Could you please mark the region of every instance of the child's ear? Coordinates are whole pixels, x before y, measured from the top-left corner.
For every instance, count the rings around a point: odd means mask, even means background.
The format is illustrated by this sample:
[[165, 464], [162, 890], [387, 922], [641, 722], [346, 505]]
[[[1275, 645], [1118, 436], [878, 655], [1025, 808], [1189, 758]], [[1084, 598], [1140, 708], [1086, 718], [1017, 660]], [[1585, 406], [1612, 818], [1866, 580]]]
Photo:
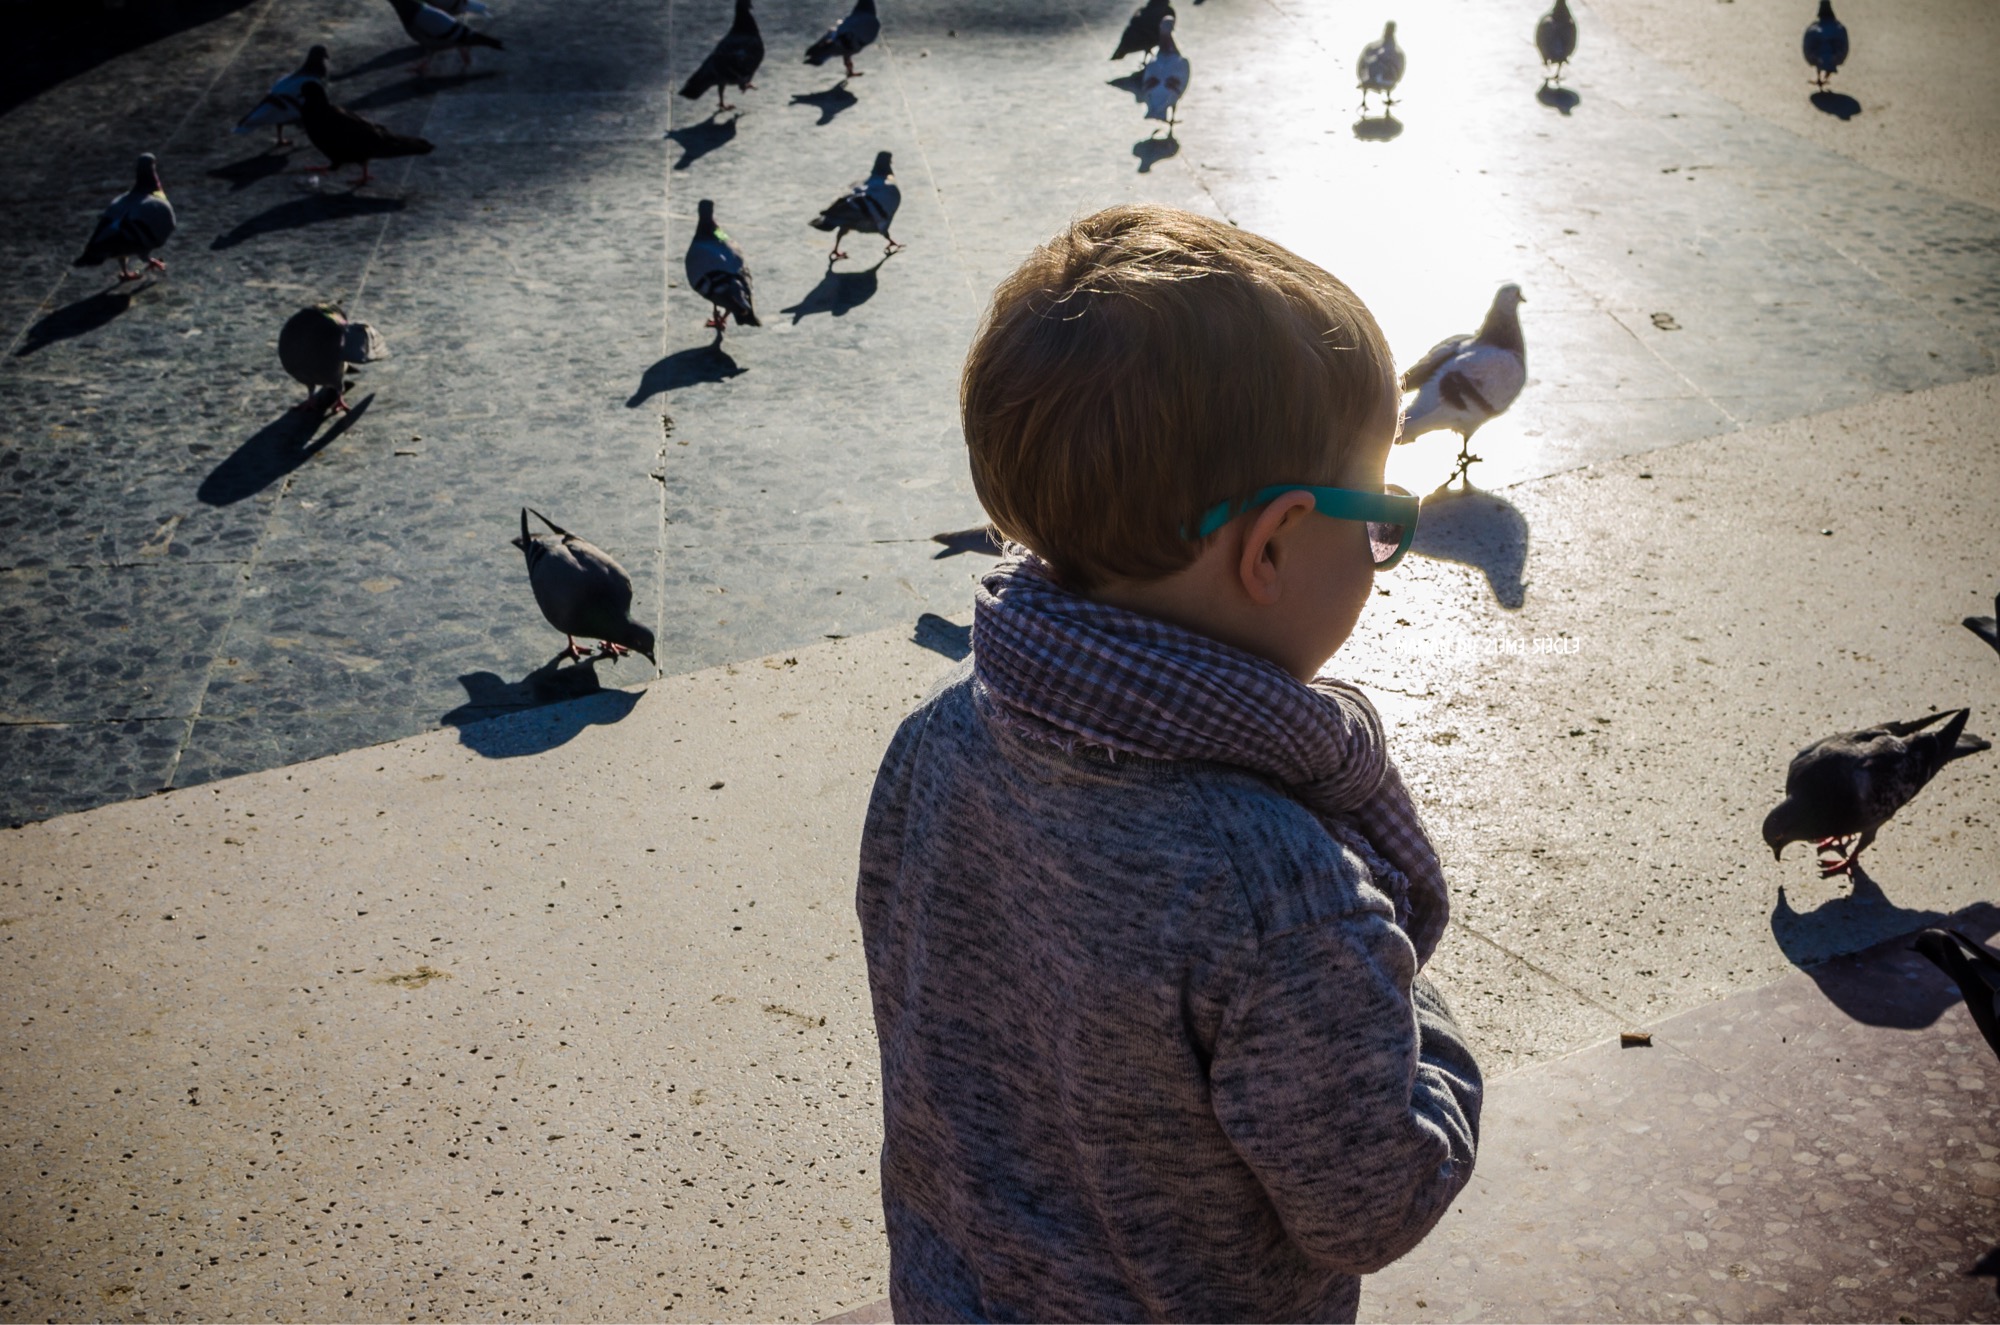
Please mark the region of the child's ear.
[[1258, 512], [1246, 528], [1238, 561], [1239, 582], [1252, 603], [1261, 607], [1273, 606], [1281, 600], [1283, 571], [1286, 555], [1280, 535], [1302, 521], [1315, 506], [1310, 494], [1301, 491], [1282, 495]]

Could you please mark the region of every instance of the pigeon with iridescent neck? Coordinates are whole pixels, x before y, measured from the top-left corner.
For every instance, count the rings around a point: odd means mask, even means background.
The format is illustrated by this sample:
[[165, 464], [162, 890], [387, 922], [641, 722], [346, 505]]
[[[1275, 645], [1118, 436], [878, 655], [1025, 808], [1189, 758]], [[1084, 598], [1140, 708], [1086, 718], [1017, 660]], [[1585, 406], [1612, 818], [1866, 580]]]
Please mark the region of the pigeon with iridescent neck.
[[432, 58], [443, 51], [457, 50], [463, 68], [469, 68], [472, 47], [483, 46], [498, 50], [505, 48], [500, 40], [477, 31], [451, 14], [420, 0], [389, 0], [406, 32], [425, 52], [415, 69], [420, 73], [426, 72]]
[[888, 242], [884, 255], [900, 250], [903, 246], [891, 237], [889, 230], [900, 204], [900, 191], [891, 169], [891, 152], [883, 151], [877, 153], [870, 176], [851, 185], [847, 192], [822, 211], [810, 224], [821, 231], [837, 231], [829, 262], [847, 257], [838, 246], [848, 231], [879, 234]]
[[713, 200], [703, 199], [698, 202], [697, 226], [683, 263], [689, 286], [711, 303], [712, 315], [706, 326], [715, 330], [718, 343], [727, 320], [733, 317], [739, 326], [760, 326], [752, 304], [751, 279], [741, 248], [716, 224]]
[[174, 210], [166, 198], [154, 154], [144, 153], [136, 160], [134, 187], [118, 197], [104, 210], [84, 250], [73, 260], [77, 267], [97, 266], [111, 257], [119, 260], [119, 280], [126, 281], [141, 279], [144, 273], [129, 270], [129, 258], [138, 257], [151, 269], [165, 271], [167, 263], [150, 255], [170, 238], [177, 226]]

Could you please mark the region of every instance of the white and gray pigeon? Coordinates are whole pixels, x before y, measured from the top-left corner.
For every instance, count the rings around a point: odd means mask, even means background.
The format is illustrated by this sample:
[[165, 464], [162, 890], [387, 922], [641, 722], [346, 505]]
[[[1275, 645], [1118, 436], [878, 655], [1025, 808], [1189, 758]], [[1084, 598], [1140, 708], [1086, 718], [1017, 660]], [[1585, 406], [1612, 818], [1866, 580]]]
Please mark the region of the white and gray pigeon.
[[839, 247], [841, 240], [848, 231], [878, 234], [888, 241], [884, 255], [896, 252], [904, 246], [893, 240], [889, 230], [900, 205], [901, 194], [892, 172], [890, 151], [877, 152], [870, 176], [852, 184], [846, 193], [823, 210], [810, 224], [820, 231], [835, 231], [836, 235], [829, 262], [848, 257]]
[[1995, 616], [1968, 616], [1962, 619], [1962, 625], [2000, 653], [2000, 593], [1995, 597]]
[[1177, 104], [1189, 84], [1190, 68], [1188, 60], [1179, 50], [1174, 38], [1175, 19], [1171, 14], [1161, 20], [1157, 52], [1142, 72], [1141, 93], [1147, 107], [1145, 119], [1165, 121], [1172, 136]]
[[590, 651], [577, 644], [577, 636], [602, 641], [596, 656], [615, 659], [634, 650], [656, 663], [654, 631], [630, 618], [633, 587], [630, 576], [618, 562], [601, 549], [561, 528], [537, 511], [531, 512], [552, 532], [531, 534], [528, 519], [530, 507], [521, 511], [521, 533], [511, 542], [524, 553], [533, 593], [546, 619], [567, 637], [566, 654], [573, 660], [584, 658]]
[[703, 199], [698, 202], [697, 226], [683, 262], [688, 285], [712, 304], [712, 316], [704, 326], [714, 329], [720, 342], [726, 322], [732, 316], [739, 326], [760, 326], [752, 301], [751, 277], [741, 249], [716, 225], [713, 200]]
[[1816, 850], [1843, 853], [1838, 860], [1820, 863], [1821, 877], [1854, 872], [1857, 859], [1893, 815], [1912, 800], [1948, 762], [1991, 748], [1988, 741], [1964, 731], [1970, 710], [1962, 708], [1830, 736], [1801, 749], [1788, 766], [1785, 799], [1765, 818], [1761, 835], [1779, 860], [1784, 846], [1794, 841], [1812, 842]]
[[876, 10], [875, 0], [857, 0], [854, 9], [836, 25], [828, 30], [807, 49], [804, 63], [818, 67], [837, 55], [842, 60], [847, 78], [862, 76], [853, 66], [853, 57], [876, 40], [880, 32], [880, 23]]
[[1383, 97], [1384, 110], [1393, 105], [1393, 92], [1406, 70], [1406, 55], [1395, 40], [1396, 22], [1390, 21], [1385, 23], [1382, 37], [1365, 45], [1357, 63], [1357, 81], [1362, 94], [1362, 113], [1366, 113], [1369, 94], [1377, 93]]
[[333, 410], [344, 413], [348, 408], [343, 396], [347, 367], [389, 358], [388, 345], [370, 324], [349, 320], [336, 305], [318, 305], [298, 310], [280, 330], [278, 345], [279, 358], [288, 373], [307, 388], [306, 400], [294, 408], [312, 410], [322, 387], [331, 391]]
[[153, 153], [144, 153], [136, 159], [134, 187], [114, 199], [101, 214], [90, 240], [72, 264], [79, 267], [95, 266], [114, 256], [119, 262], [119, 279], [125, 281], [141, 279], [144, 274], [129, 269], [129, 258], [140, 257], [147, 267], [164, 272], [168, 264], [152, 255], [153, 250], [165, 244], [178, 226], [173, 208], [166, 197]]
[[259, 127], [272, 126], [276, 131], [276, 145], [289, 145], [284, 126], [299, 123], [301, 116], [303, 87], [309, 82], [324, 83], [329, 71], [329, 51], [325, 45], [313, 45], [300, 68], [277, 81], [263, 99], [238, 123], [233, 132], [241, 135]]
[[426, 71], [432, 58], [443, 51], [457, 49], [463, 67], [470, 67], [472, 48], [481, 46], [504, 50], [501, 40], [475, 30], [452, 14], [420, 0], [389, 0], [406, 32], [423, 50], [424, 54], [416, 68], [420, 72]]
[[1478, 332], [1442, 340], [1402, 376], [1401, 389], [1418, 395], [1407, 407], [1399, 444], [1435, 430], [1455, 430], [1462, 438], [1457, 467], [1441, 487], [1464, 475], [1469, 486], [1469, 465], [1481, 458], [1468, 452], [1470, 440], [1480, 426], [1508, 410], [1526, 383], [1525, 353], [1517, 306], [1526, 300], [1518, 285], [1509, 282], [1499, 289]]
[[1551, 81], [1560, 81], [1564, 66], [1574, 54], [1577, 42], [1577, 25], [1566, 0], [1555, 0], [1554, 7], [1539, 20], [1536, 30], [1536, 42], [1544, 67], [1544, 87]]
[[[1939, 967], [1959, 988], [1975, 1025], [1996, 1055], [2000, 1055], [2000, 958], [1984, 945], [1952, 928], [1927, 928], [1916, 936], [1911, 946]], [[1976, 1269], [1971, 1273], [1988, 1274], [2000, 1272], [2000, 1265], [1984, 1270]]]

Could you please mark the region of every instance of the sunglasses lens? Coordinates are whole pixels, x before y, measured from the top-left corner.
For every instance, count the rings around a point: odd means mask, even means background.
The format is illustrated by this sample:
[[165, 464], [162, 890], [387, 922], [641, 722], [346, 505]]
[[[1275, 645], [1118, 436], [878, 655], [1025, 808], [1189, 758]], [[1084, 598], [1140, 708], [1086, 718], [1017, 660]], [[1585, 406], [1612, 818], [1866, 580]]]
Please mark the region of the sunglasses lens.
[[1399, 523], [1369, 522], [1366, 527], [1374, 564], [1380, 566], [1392, 560], [1402, 545], [1405, 527]]

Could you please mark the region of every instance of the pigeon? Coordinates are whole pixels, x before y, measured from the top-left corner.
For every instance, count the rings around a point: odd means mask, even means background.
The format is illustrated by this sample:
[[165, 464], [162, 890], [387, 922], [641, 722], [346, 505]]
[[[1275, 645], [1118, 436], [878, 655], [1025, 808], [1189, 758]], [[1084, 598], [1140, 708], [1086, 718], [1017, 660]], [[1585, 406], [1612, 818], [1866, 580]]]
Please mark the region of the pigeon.
[[[630, 618], [633, 587], [630, 575], [607, 553], [557, 525], [541, 513], [524, 507], [521, 513], [521, 533], [512, 543], [524, 552], [534, 596], [546, 619], [568, 638], [565, 653], [572, 661], [584, 658], [589, 652], [577, 643], [577, 635], [602, 641], [596, 656], [616, 659], [628, 652], [638, 652], [656, 663], [654, 631]], [[532, 512], [551, 532], [531, 535], [528, 520]]]
[[490, 7], [479, 0], [441, 0], [440, 4], [436, 6], [449, 15], [456, 17], [468, 15], [481, 18], [492, 17], [493, 13]]
[[738, 326], [760, 326], [752, 305], [751, 280], [741, 249], [715, 223], [713, 201], [705, 199], [699, 201], [696, 231], [685, 256], [685, 272], [689, 285], [712, 304], [712, 317], [704, 326], [715, 329], [719, 342], [727, 319], [733, 316]]
[[876, 13], [875, 0], [856, 0], [854, 10], [809, 47], [805, 56], [805, 64], [820, 66], [836, 55], [842, 59], [847, 77], [861, 76], [853, 67], [852, 58], [876, 39], [880, 31], [880, 23]]
[[388, 358], [389, 350], [381, 335], [369, 324], [348, 320], [336, 305], [319, 305], [298, 310], [279, 332], [278, 351], [280, 360], [287, 372], [308, 389], [307, 398], [295, 409], [312, 410], [320, 388], [329, 388], [333, 394], [332, 409], [343, 413], [349, 408], [344, 399], [344, 377], [348, 366]]
[[390, 0], [406, 32], [426, 52], [416, 68], [418, 72], [427, 71], [431, 58], [444, 50], [457, 49], [463, 66], [470, 67], [472, 48], [478, 46], [505, 49], [500, 40], [476, 31], [450, 13], [419, 0]]
[[370, 161], [433, 152], [433, 144], [423, 138], [397, 134], [378, 124], [332, 103], [322, 83], [308, 83], [302, 91], [302, 122], [310, 142], [328, 157], [326, 165], [312, 169], [332, 172], [348, 164], [360, 163], [364, 171], [354, 187], [358, 188], [371, 180]]
[[276, 145], [285, 146], [291, 142], [285, 135], [285, 126], [299, 122], [302, 103], [301, 91], [307, 82], [323, 83], [329, 73], [329, 51], [325, 45], [313, 45], [300, 68], [276, 82], [262, 101], [240, 120], [233, 132], [242, 135], [254, 128], [269, 125], [276, 129]]
[[879, 234], [889, 241], [884, 254], [894, 253], [904, 247], [890, 236], [889, 230], [900, 204], [900, 192], [891, 169], [891, 152], [883, 151], [877, 153], [870, 176], [851, 185], [847, 193], [825, 208], [810, 224], [820, 231], [837, 231], [829, 261], [847, 257], [839, 248], [841, 240], [848, 231]]
[[[1576, 50], [1577, 36], [1576, 23], [1566, 0], [1555, 0], [1554, 7], [1538, 21], [1536, 32], [1536, 43], [1545, 67], [1544, 87], [1551, 81], [1560, 81], [1563, 67], [1570, 59]], [[1553, 66], [1553, 75], [1548, 72], [1547, 66]]]
[[119, 262], [119, 280], [125, 281], [141, 279], [144, 273], [129, 270], [129, 258], [138, 257], [153, 270], [165, 271], [167, 263], [150, 255], [170, 238], [176, 227], [175, 211], [165, 196], [154, 155], [146, 152], [137, 158], [133, 188], [113, 200], [101, 214], [91, 238], [72, 264], [79, 267], [95, 266], [114, 256]]
[[726, 100], [725, 88], [732, 84], [745, 91], [752, 88], [751, 80], [764, 57], [764, 46], [758, 26], [751, 12], [751, 0], [736, 0], [734, 20], [731, 27], [680, 90], [680, 95], [690, 99], [699, 99], [712, 87], [718, 96], [718, 112], [734, 109]]
[[1835, 17], [1830, 0], [1819, 0], [1816, 20], [1804, 31], [1802, 44], [1804, 59], [1815, 71], [1817, 86], [1824, 90], [1831, 74], [1837, 70], [1848, 56], [1849, 44], [1846, 28]]
[[2000, 1055], [2000, 958], [1983, 945], [1956, 930], [1929, 927], [1918, 934], [1912, 944], [1914, 949], [1929, 959], [1958, 985], [1975, 1024], [1996, 1055]]
[[[1821, 877], [1854, 872], [1859, 854], [1875, 840], [1878, 830], [1950, 761], [1991, 748], [1988, 741], [1963, 731], [1970, 711], [1963, 708], [1827, 737], [1797, 752], [1787, 771], [1785, 799], [1765, 818], [1761, 834], [1777, 860], [1791, 841], [1812, 841], [1816, 849], [1846, 852], [1839, 860], [1820, 863]], [[1860, 841], [1847, 852], [1847, 841], [1858, 833]]]
[[1462, 438], [1457, 468], [1441, 487], [1464, 475], [1469, 488], [1469, 465], [1481, 458], [1468, 452], [1472, 435], [1487, 421], [1505, 412], [1518, 396], [1526, 382], [1525, 353], [1517, 308], [1525, 299], [1518, 285], [1507, 283], [1499, 289], [1478, 332], [1442, 340], [1402, 376], [1401, 390], [1418, 394], [1408, 408], [1398, 442], [1407, 442], [1429, 431], [1444, 429], [1458, 432]]
[[1149, 57], [1159, 44], [1159, 34], [1163, 20], [1174, 17], [1175, 12], [1169, 0], [1146, 0], [1145, 4], [1133, 13], [1111, 58], [1114, 62], [1134, 53], [1144, 53]]
[[1396, 22], [1390, 21], [1385, 24], [1382, 38], [1365, 46], [1357, 63], [1358, 86], [1362, 92], [1362, 112], [1366, 113], [1368, 96], [1372, 92], [1382, 94], [1385, 113], [1393, 103], [1393, 91], [1404, 74], [1406, 63], [1405, 54], [1395, 41]]
[[1157, 52], [1145, 68], [1140, 92], [1147, 105], [1145, 118], [1166, 121], [1171, 138], [1178, 100], [1187, 88], [1190, 74], [1189, 62], [1179, 51], [1173, 37], [1175, 19], [1170, 15], [1160, 21]]
[[1968, 616], [1962, 619], [1962, 624], [1969, 630], [1996, 650], [2000, 652], [2000, 594], [1996, 594], [1995, 603], [1996, 616]]

